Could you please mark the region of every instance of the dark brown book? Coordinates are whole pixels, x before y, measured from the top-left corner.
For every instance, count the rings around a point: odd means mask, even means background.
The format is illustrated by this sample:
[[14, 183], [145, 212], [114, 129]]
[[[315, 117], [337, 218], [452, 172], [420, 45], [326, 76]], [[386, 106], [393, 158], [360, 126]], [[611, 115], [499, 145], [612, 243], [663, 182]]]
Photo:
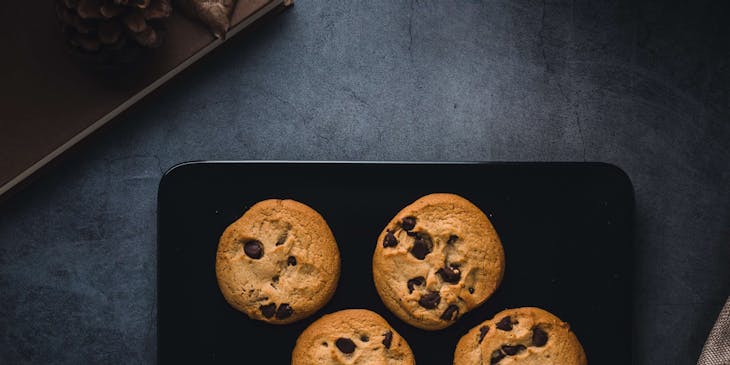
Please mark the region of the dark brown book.
[[[55, 13], [54, 1], [20, 1], [0, 14], [0, 22], [3, 26], [2, 42], [3, 52], [0, 58], [0, 183], [0, 197], [25, 179], [177, 74], [223, 43], [225, 39], [216, 39], [205, 26], [175, 11], [166, 23], [167, 35], [161, 48], [145, 53], [139, 61], [144, 67], [125, 68], [118, 72], [100, 71], [74, 57], [68, 47]], [[226, 40], [230, 38], [273, 10], [284, 6], [285, 0], [240, 0], [236, 6]]]

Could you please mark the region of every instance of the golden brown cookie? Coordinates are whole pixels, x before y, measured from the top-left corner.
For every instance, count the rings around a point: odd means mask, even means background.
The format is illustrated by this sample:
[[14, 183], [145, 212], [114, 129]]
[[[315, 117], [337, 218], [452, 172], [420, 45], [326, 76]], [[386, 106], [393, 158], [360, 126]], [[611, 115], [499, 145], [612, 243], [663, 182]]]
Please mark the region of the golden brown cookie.
[[372, 311], [361, 309], [349, 309], [326, 315], [314, 322], [304, 330], [297, 340], [292, 356], [292, 365], [328, 365], [345, 364], [368, 365], [410, 365], [415, 364], [414, 356], [407, 342], [380, 316]]
[[587, 365], [587, 360], [583, 348], [574, 334], [570, 330], [569, 325], [547, 311], [537, 308], [526, 307], [502, 311], [490, 319], [473, 328], [461, 338], [457, 345], [454, 357], [454, 365], [488, 364], [493, 365]]
[[340, 272], [340, 256], [336, 242], [330, 229], [320, 214], [304, 204], [291, 200], [272, 200], [264, 200], [254, 205], [224, 231], [219, 241], [216, 259], [216, 271], [219, 287], [227, 302], [236, 309], [245, 313], [251, 318], [277, 324], [291, 323], [309, 316], [326, 304], [335, 292]]
[[504, 269], [504, 254], [500, 240], [490, 221], [480, 209], [467, 200], [457, 195], [440, 193], [424, 196], [402, 210], [390, 221], [378, 238], [373, 260], [373, 275], [376, 288], [387, 308], [407, 323], [420, 328], [430, 330], [442, 329], [450, 325], [467, 312], [484, 303], [496, 289], [502, 280]]

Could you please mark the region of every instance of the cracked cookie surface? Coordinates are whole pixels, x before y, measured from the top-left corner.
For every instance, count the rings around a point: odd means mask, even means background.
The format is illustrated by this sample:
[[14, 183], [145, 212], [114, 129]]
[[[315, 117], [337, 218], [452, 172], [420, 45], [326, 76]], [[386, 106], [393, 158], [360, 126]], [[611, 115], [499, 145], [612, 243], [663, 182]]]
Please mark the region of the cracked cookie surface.
[[340, 272], [340, 257], [336, 241], [329, 227], [321, 215], [307, 205], [291, 200], [277, 200], [271, 199], [257, 203], [244, 213], [242, 217], [227, 227], [220, 238], [216, 258], [216, 272], [219, 288], [228, 303], [251, 318], [277, 324], [291, 323], [309, 316], [327, 303], [335, 292]]
[[547, 311], [537, 308], [526, 307], [524, 308], [510, 309], [500, 312], [491, 319], [476, 326], [460, 339], [457, 345], [454, 357], [454, 365], [488, 364], [493, 365], [587, 365], [587, 360], [583, 348], [574, 334], [570, 329], [569, 325]]
[[326, 315], [314, 322], [304, 330], [297, 340], [292, 356], [292, 365], [332, 365], [341, 364], [364, 365], [414, 365], [415, 361], [413, 354], [407, 342], [378, 314], [368, 310], [360, 309], [348, 309]]
[[430, 330], [442, 329], [452, 324], [464, 314], [484, 303], [496, 289], [502, 280], [504, 269], [504, 254], [500, 240], [490, 221], [480, 209], [466, 199], [454, 194], [438, 193], [424, 196], [400, 211], [388, 224], [378, 238], [373, 260], [373, 275], [376, 288], [386, 307], [404, 321], [419, 328]]

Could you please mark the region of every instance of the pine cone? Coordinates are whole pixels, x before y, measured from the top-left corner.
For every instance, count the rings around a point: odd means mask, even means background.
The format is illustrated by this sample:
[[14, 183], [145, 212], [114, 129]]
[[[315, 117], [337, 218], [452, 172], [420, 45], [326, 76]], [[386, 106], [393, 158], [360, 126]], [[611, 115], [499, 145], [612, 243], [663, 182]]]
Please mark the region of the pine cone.
[[173, 12], [169, 0], [56, 0], [57, 14], [64, 28], [71, 46], [83, 53], [114, 55], [126, 48], [135, 47], [155, 48], [161, 45], [163, 38], [163, 21]]

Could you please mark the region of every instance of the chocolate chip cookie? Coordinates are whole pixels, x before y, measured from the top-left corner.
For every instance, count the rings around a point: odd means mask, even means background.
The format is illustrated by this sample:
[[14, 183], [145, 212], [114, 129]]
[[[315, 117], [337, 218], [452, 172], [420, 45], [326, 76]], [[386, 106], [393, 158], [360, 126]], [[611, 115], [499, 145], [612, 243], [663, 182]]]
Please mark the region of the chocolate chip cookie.
[[216, 272], [220, 290], [228, 303], [251, 318], [277, 324], [291, 323], [311, 315], [330, 300], [335, 291], [340, 273], [340, 255], [335, 239], [328, 225], [319, 213], [304, 204], [291, 200], [272, 200], [261, 201], [251, 207], [243, 216], [226, 228], [219, 241], [216, 259]]
[[379, 315], [368, 310], [360, 309], [349, 309], [326, 315], [314, 322], [304, 330], [297, 340], [292, 356], [292, 365], [324, 365], [347, 364], [370, 365], [402, 365], [415, 364], [414, 356], [407, 342]]
[[490, 364], [541, 365], [587, 365], [587, 360], [583, 348], [567, 323], [563, 322], [552, 314], [542, 309], [526, 307], [506, 310], [499, 313], [492, 319], [484, 322], [472, 329], [460, 339], [457, 345], [454, 357], [454, 365]]
[[387, 308], [407, 323], [420, 328], [430, 330], [442, 329], [452, 324], [464, 314], [485, 302], [500, 284], [504, 269], [504, 253], [499, 237], [486, 215], [472, 203], [457, 195], [440, 193], [424, 196], [402, 210], [390, 221], [378, 238], [373, 260], [373, 275], [376, 288]]

